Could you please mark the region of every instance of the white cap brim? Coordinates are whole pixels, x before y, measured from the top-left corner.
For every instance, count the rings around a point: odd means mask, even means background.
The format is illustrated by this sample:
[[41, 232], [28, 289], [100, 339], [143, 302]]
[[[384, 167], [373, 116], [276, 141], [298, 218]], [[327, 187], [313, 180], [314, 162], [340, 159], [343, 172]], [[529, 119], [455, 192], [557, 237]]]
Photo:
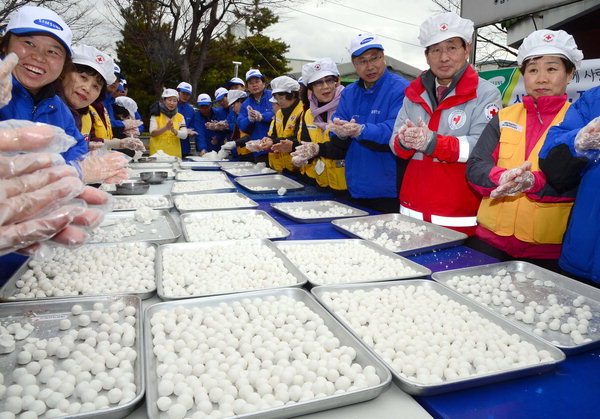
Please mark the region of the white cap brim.
[[440, 33], [430, 39], [424, 47], [428, 47], [435, 44], [442, 42], [449, 39], [457, 37], [462, 39], [468, 44], [469, 44], [473, 41], [471, 39], [467, 40], [464, 36], [465, 35], [457, 32], [443, 32], [445, 33]]
[[304, 81], [307, 85], [322, 78], [330, 75], [333, 76], [337, 76], [339, 75], [330, 70], [321, 70], [319, 71], [314, 73], [309, 79]]
[[521, 62], [517, 63], [520, 65], [527, 60], [532, 58], [536, 58], [544, 56], [558, 56], [566, 59], [571, 62], [571, 59], [565, 55], [564, 50], [554, 47], [547, 45], [542, 45], [530, 51], [526, 56], [522, 58]]

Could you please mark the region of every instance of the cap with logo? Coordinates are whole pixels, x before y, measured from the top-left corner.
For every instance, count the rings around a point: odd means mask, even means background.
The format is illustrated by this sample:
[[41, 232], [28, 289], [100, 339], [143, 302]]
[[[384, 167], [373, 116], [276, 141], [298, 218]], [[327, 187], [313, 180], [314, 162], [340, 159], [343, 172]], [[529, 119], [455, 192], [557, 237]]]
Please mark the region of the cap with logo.
[[227, 98], [230, 105], [231, 105], [238, 100], [242, 99], [242, 100], [246, 98], [248, 96], [247, 93], [241, 90], [229, 90], [227, 93]]
[[190, 94], [192, 93], [192, 85], [186, 82], [182, 82], [178, 84], [177, 89], [178, 91], [183, 92]]
[[71, 54], [72, 31], [60, 16], [53, 11], [44, 7], [28, 6], [23, 6], [10, 15], [10, 19], [6, 27], [6, 33], [11, 32], [17, 34], [23, 34], [35, 32], [40, 32], [49, 34], [53, 36], [65, 47], [70, 56]]
[[260, 71], [261, 70], [255, 69], [251, 69], [246, 72], [246, 80], [247, 82], [250, 78], [255, 77], [259, 78], [264, 79], [264, 77]]
[[233, 85], [240, 85], [244, 87], [245, 87], [245, 83], [244, 82], [241, 78], [235, 77], [226, 82], [225, 85], [225, 87], [229, 88]]
[[302, 70], [302, 77], [306, 84], [307, 85], [324, 77], [331, 75], [335, 76], [339, 76], [339, 72], [336, 65], [331, 58], [327, 57], [318, 60], [314, 62], [303, 65]]
[[199, 95], [197, 99], [197, 103], [199, 106], [206, 105], [210, 105], [212, 104], [212, 100], [210, 96], [211, 95], [205, 94], [207, 93], [203, 93]]
[[114, 63], [111, 57], [105, 54], [94, 47], [86, 45], [80, 45], [74, 47], [72, 51], [72, 60], [74, 64], [84, 65], [97, 71], [104, 79], [108, 86], [115, 82], [116, 77], [113, 71]]
[[[291, 77], [285, 76], [281, 76], [272, 80], [271, 83], [272, 94], [281, 93], [290, 93], [294, 91], [299, 91], [300, 87], [299, 83]], [[276, 99], [272, 97], [273, 98], [269, 99], [272, 103], [277, 103]]]
[[365, 52], [370, 49], [377, 49], [384, 50], [384, 49], [377, 36], [373, 34], [366, 33], [362, 33], [357, 35], [351, 40], [350, 51], [352, 57], [357, 57]]
[[472, 21], [467, 19], [462, 18], [454, 12], [446, 12], [428, 18], [421, 24], [418, 38], [420, 43], [424, 47], [428, 47], [448, 39], [456, 37], [462, 38], [467, 44], [471, 43], [474, 30], [474, 25]]
[[177, 97], [179, 96], [177, 90], [170, 88], [168, 88], [164, 90], [161, 96], [162, 98]]
[[573, 36], [562, 30], [554, 31], [545, 29], [536, 31], [527, 36], [519, 48], [517, 58], [517, 62], [519, 66], [528, 59], [547, 55], [564, 57], [570, 61], [578, 68], [583, 60], [583, 53], [577, 46]]
[[215, 100], [218, 101], [222, 100], [226, 96], [228, 92], [226, 88], [220, 87], [215, 92]]

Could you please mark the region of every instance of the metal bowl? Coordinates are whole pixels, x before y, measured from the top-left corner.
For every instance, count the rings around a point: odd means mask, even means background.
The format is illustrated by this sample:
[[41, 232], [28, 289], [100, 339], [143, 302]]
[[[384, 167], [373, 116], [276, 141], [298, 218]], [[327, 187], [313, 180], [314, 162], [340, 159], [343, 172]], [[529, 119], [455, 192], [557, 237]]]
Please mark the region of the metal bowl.
[[168, 175], [168, 171], [150, 171], [148, 172], [141, 172], [139, 173], [140, 177], [141, 180], [149, 183], [150, 184], [158, 184], [163, 183], [165, 179], [167, 179]]
[[113, 194], [122, 195], [140, 195], [146, 193], [148, 190], [150, 185], [148, 182], [138, 181], [127, 181], [129, 182], [124, 182], [120, 184], [116, 184], [116, 190]]
[[138, 163], [143, 163], [156, 162], [157, 160], [157, 158], [155, 157], [142, 157], [137, 160]]

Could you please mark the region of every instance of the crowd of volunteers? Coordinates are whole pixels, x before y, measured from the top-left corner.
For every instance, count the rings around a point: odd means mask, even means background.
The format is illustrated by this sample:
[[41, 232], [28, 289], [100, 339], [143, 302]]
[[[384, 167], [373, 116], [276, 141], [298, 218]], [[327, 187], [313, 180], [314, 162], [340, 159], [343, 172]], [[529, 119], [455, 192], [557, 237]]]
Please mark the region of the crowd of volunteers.
[[[591, 89], [572, 105], [564, 92], [583, 58], [572, 36], [563, 31], [537, 30], [525, 38], [516, 57], [527, 90], [522, 102], [503, 108], [499, 89], [480, 77], [469, 62], [474, 23], [451, 12], [427, 18], [420, 26], [419, 38], [428, 66], [412, 83], [388, 70], [383, 46], [374, 34], [359, 34], [350, 41], [350, 56], [359, 80], [344, 87], [335, 62], [325, 57], [304, 65], [299, 81], [284, 74], [269, 81], [258, 68], [250, 68], [243, 79], [235, 77], [215, 89], [214, 98], [202, 91], [192, 107], [192, 84], [184, 80], [174, 89], [167, 86], [150, 111], [149, 152], [181, 157], [218, 152], [239, 160], [262, 162], [360, 206], [384, 213], [399, 213], [469, 234], [468, 245], [501, 260], [523, 259], [587, 282], [600, 283], [600, 166], [600, 87]], [[127, 177], [125, 155], [145, 150], [139, 138], [144, 129], [135, 101], [129, 97], [126, 78], [110, 56], [88, 45], [71, 46], [72, 34], [65, 22], [48, 8], [24, 6], [12, 14], [1, 42], [0, 92], [0, 142], [1, 158], [0, 253], [32, 251], [46, 240], [77, 244], [86, 239], [81, 226], [94, 224], [98, 216], [81, 202], [106, 203], [108, 196], [84, 184], [121, 181]], [[19, 123], [14, 120], [40, 122], [59, 128]]]

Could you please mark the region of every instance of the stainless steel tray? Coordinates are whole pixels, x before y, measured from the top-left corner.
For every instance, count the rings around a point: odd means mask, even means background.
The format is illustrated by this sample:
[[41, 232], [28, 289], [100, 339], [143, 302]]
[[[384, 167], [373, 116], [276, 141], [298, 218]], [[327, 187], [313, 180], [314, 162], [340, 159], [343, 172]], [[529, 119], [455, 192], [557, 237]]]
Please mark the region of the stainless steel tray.
[[[447, 284], [454, 276], [496, 275], [502, 268], [510, 274], [513, 286], [525, 297], [525, 302], [519, 302], [508, 293], [507, 297], [517, 310], [523, 310], [531, 301], [548, 308], [549, 304], [547, 298], [551, 294], [555, 294], [560, 305], [571, 306], [574, 299], [580, 296], [585, 297], [585, 304], [589, 305], [593, 316], [589, 321], [588, 333], [582, 336], [592, 339], [591, 343], [575, 344], [570, 335], [563, 333], [559, 330], [555, 331], [547, 329], [537, 336], [559, 348], [565, 353], [570, 354], [586, 350], [597, 346], [600, 342], [600, 290], [567, 277], [523, 261], [509, 261], [460, 269], [437, 272], [432, 275], [433, 279], [459, 292], [459, 291]], [[501, 314], [501, 307], [490, 303], [487, 307], [498, 313], [511, 322], [532, 334], [539, 320], [539, 313], [535, 313], [535, 321], [530, 325], [516, 319], [514, 314]], [[519, 273], [532, 276], [525, 281], [519, 282], [514, 276]], [[575, 316], [574, 312], [577, 308], [571, 307], [572, 312], [563, 316], [560, 323], [564, 323], [569, 316]], [[535, 285], [536, 281], [546, 282], [550, 281], [552, 286], [541, 284]]]
[[204, 207], [199, 205], [191, 208], [184, 208], [180, 201], [184, 195], [176, 196], [174, 199], [175, 207], [182, 213], [197, 211], [213, 211], [217, 210], [250, 209], [260, 206], [256, 202], [239, 192], [233, 193], [226, 193], [206, 194], [190, 195], [189, 198], [200, 201], [201, 200], [214, 200], [225, 200], [234, 197], [240, 205], [235, 206], [228, 203], [223, 204], [221, 207], [215, 205], [214, 203]]
[[[71, 418], [104, 418], [108, 419], [125, 417], [136, 409], [136, 406], [144, 396], [145, 390], [145, 371], [143, 367], [141, 302], [138, 297], [130, 295], [116, 295], [111, 296], [81, 297], [48, 301], [14, 302], [0, 304], [0, 323], [6, 324], [6, 320], [10, 319], [9, 323], [19, 322], [32, 324], [34, 328], [29, 337], [44, 339], [61, 336], [69, 332], [59, 330], [59, 322], [63, 319], [70, 319], [75, 325], [71, 329], [77, 329], [75, 318], [71, 313], [71, 306], [78, 303], [85, 312], [93, 311], [93, 303], [102, 303], [107, 307], [117, 301], [121, 301], [127, 306], [132, 306], [136, 308], [136, 322], [135, 327], [136, 339], [134, 348], [137, 353], [137, 357], [133, 366], [134, 370], [134, 382], [136, 386], [136, 394], [134, 399], [122, 405], [68, 416]], [[11, 371], [18, 366], [23, 367], [17, 364], [17, 355], [28, 340], [16, 341], [15, 349], [11, 354], [0, 355], [0, 370], [4, 375], [4, 386], [8, 387], [13, 384]], [[59, 367], [64, 361], [53, 356], [48, 358], [54, 360], [54, 365]], [[0, 400], [0, 411], [4, 411], [4, 404], [7, 398], [3, 396]], [[72, 396], [66, 400], [74, 401], [76, 397]], [[46, 387], [38, 381], [41, 390]], [[99, 323], [91, 323], [89, 327], [93, 327]], [[106, 395], [106, 390], [100, 393]]]
[[254, 193], [277, 193], [278, 190], [283, 187], [288, 191], [301, 190], [305, 186], [283, 175], [278, 174], [276, 175], [266, 175], [242, 177], [237, 177], [233, 179], [245, 189]]
[[[272, 208], [279, 213], [299, 223], [318, 223], [329, 222], [336, 219], [341, 218], [358, 217], [367, 216], [368, 212], [364, 211], [336, 201], [330, 200], [322, 200], [320, 201], [303, 201], [279, 203], [271, 203]], [[321, 216], [309, 217], [301, 217], [293, 215], [293, 210], [314, 211], [321, 214]], [[351, 212], [344, 215], [332, 216], [325, 216], [324, 214], [329, 210], [336, 207], [345, 209]]]
[[[416, 273], [403, 276], [398, 276], [383, 278], [379, 277], [367, 278], [359, 278], [347, 283], [386, 281], [402, 279], [425, 277], [431, 274], [431, 270], [410, 260], [398, 255], [370, 242], [359, 239], [330, 239], [328, 240], [293, 240], [279, 241], [272, 243], [276, 246], [287, 256], [287, 252], [283, 249], [294, 249], [293, 252], [303, 253], [302, 247], [326, 244], [347, 243], [354, 243], [359, 244], [389, 258], [402, 261], [404, 266], [414, 269]], [[308, 276], [302, 266], [295, 266], [304, 274], [312, 285], [325, 285], [322, 278], [316, 278]], [[345, 256], [341, 254], [338, 256], [343, 259]], [[368, 261], [366, 258], [362, 260]]]
[[324, 323], [339, 341], [341, 345], [353, 347], [356, 352], [355, 362], [363, 366], [372, 365], [380, 379], [380, 384], [363, 389], [313, 400], [289, 404], [279, 407], [248, 414], [240, 415], [234, 417], [248, 419], [252, 418], [263, 419], [288, 418], [370, 400], [381, 394], [389, 385], [391, 381], [391, 374], [378, 359], [357, 339], [343, 327], [320, 305], [305, 290], [294, 288], [284, 288], [279, 290], [257, 291], [230, 295], [155, 304], [146, 310], [144, 324], [145, 331], [144, 338], [146, 359], [145, 366], [149, 385], [146, 394], [146, 403], [147, 413], [150, 418], [160, 417], [156, 404], [158, 397], [158, 377], [156, 373], [157, 359], [153, 352], [153, 347], [150, 321], [154, 313], [163, 310], [174, 310], [178, 307], [188, 308], [216, 306], [221, 303], [229, 304], [247, 298], [266, 298], [271, 296], [278, 297], [286, 296], [302, 302], [310, 309], [321, 317]]
[[227, 160], [209, 158], [205, 155], [203, 156], [190, 156], [186, 157], [187, 160], [195, 162], [215, 162], [219, 163], [223, 162], [227, 162]]
[[328, 306], [324, 303], [322, 297], [325, 292], [333, 292], [365, 290], [366, 291], [376, 288], [384, 289], [400, 286], [406, 287], [410, 286], [427, 287], [465, 306], [472, 311], [476, 312], [484, 318], [500, 326], [509, 334], [517, 334], [521, 340], [531, 343], [539, 350], [545, 350], [549, 352], [554, 361], [516, 368], [510, 368], [494, 373], [479, 374], [471, 377], [449, 380], [441, 384], [424, 385], [406, 378], [402, 376], [378, 354], [370, 346], [369, 348], [392, 373], [393, 380], [401, 389], [410, 394], [420, 396], [430, 396], [511, 379], [523, 376], [541, 373], [552, 369], [566, 358], [562, 351], [506, 321], [499, 315], [474, 303], [456, 292], [433, 281], [427, 280], [406, 280], [408, 281], [361, 284], [356, 284], [314, 287], [311, 291], [320, 303], [332, 313], [334, 317], [354, 334], [357, 339], [361, 339], [348, 323], [339, 316]]
[[[459, 245], [467, 238], [466, 234], [400, 214], [389, 214], [375, 215], [351, 219], [334, 220], [332, 223], [336, 229], [350, 236], [366, 239], [378, 243], [375, 239], [385, 233], [389, 238], [401, 242], [397, 245], [391, 245], [383, 246], [394, 252], [403, 255], [408, 255], [455, 246]], [[405, 230], [400, 231], [391, 229], [385, 225], [389, 222], [408, 222], [425, 227], [425, 231], [423, 235], [419, 236]], [[365, 223], [376, 226], [374, 239], [370, 239], [364, 236], [352, 232], [351, 225], [356, 223]], [[408, 234], [411, 237], [397, 240], [399, 235], [403, 236]], [[377, 222], [384, 225], [377, 226]]]
[[[221, 240], [213, 238], [215, 233], [214, 231], [210, 232], [207, 232], [207, 236], [202, 240], [194, 240], [194, 238], [190, 236], [187, 225], [190, 220], [197, 220], [208, 219], [216, 215], [223, 216], [257, 217], [264, 219], [278, 229], [278, 234], [267, 237], [230, 237], [225, 240], [260, 239], [281, 239], [289, 236], [290, 232], [267, 213], [261, 210], [256, 210], [248, 209], [246, 210], [214, 211], [210, 211], [190, 213], [183, 214], [181, 217], [181, 223], [184, 237], [187, 242], [210, 241]], [[209, 227], [218, 228], [219, 226], [209, 222]]]
[[[17, 293], [16, 281], [20, 279], [23, 274], [29, 269], [28, 265], [32, 258], [28, 258], [0, 289], [0, 299], [7, 299]], [[43, 297], [16, 299], [10, 299], [10, 301], [28, 301], [32, 300], [37, 301], [64, 299], [72, 300], [74, 298], [84, 297], [84, 295], [75, 295], [71, 296], [51, 297]], [[111, 294], [104, 294], [108, 296], [124, 294], [125, 293], [137, 296], [143, 299], [152, 298], [157, 288], [147, 291], [118, 292]], [[102, 243], [88, 244], [77, 249], [82, 249], [96, 247], [112, 247], [125, 244], [125, 245], [134, 243]], [[155, 275], [154, 279], [156, 283], [158, 246], [155, 244], [146, 242], [141, 244], [148, 247], [151, 246], [156, 249], [154, 264]], [[107, 282], [113, 278], [106, 278]], [[85, 295], [86, 297], [90, 295]]]
[[224, 180], [230, 179], [224, 173], [211, 171], [203, 171], [183, 170], [179, 170], [175, 176], [175, 180], [180, 181], [194, 181], [217, 180], [221, 179]]
[[[142, 196], [122, 196], [124, 197], [116, 196], [114, 198], [115, 204], [113, 210], [114, 212], [123, 211], [135, 211], [143, 206], [147, 206], [152, 208], [156, 210], [167, 210], [174, 207], [173, 201], [170, 195], [149, 195], [147, 194]], [[155, 207], [148, 204], [161, 198], [166, 199], [167, 203], [166, 205], [160, 205]], [[129, 201], [133, 204], [140, 203], [132, 208], [119, 207], [119, 205], [124, 205], [122, 204]]]
[[223, 169], [233, 167], [254, 167], [255, 163], [247, 161], [220, 161], [222, 162], [218, 162], [219, 166]]
[[159, 162], [137, 163], [132, 163], [127, 164], [129, 168], [138, 170], [143, 171], [155, 171], [158, 169], [173, 169], [173, 163], [167, 162]]
[[129, 173], [130, 173], [129, 179], [139, 179], [140, 177], [140, 173], [150, 171], [163, 171], [167, 172], [167, 180], [169, 179], [173, 179], [175, 176], [175, 171], [172, 169], [168, 169], [162, 170], [158, 169], [154, 170], [146, 170], [134, 169], [130, 169]]
[[[227, 180], [215, 182], [216, 181], [194, 181], [174, 182], [171, 191], [171, 195], [194, 194], [217, 193], [230, 192], [234, 192], [238, 189], [227, 179]], [[198, 189], [194, 189], [190, 191], [181, 191], [177, 190], [179, 185], [192, 187], [197, 185]], [[208, 189], [204, 189], [205, 186]], [[218, 186], [216, 185], [218, 182]]]
[[236, 177], [240, 177], [262, 175], [274, 174], [278, 172], [277, 171], [267, 167], [262, 168], [255, 166], [251, 167], [222, 167], [222, 170], [232, 176]]
[[[147, 224], [142, 223], [135, 220], [135, 213], [131, 211], [105, 214], [103, 223], [96, 230], [101, 229], [105, 229], [109, 230], [114, 228], [112, 222], [126, 221], [135, 225], [137, 229], [137, 233], [131, 236], [125, 237], [115, 242], [148, 242], [159, 244], [164, 244], [174, 242], [181, 236], [182, 232], [178, 222], [173, 217], [168, 210], [155, 210], [159, 217]], [[114, 242], [115, 241], [93, 241], [90, 239], [88, 243]]]
[[[193, 243], [176, 243], [161, 246], [158, 250], [157, 255], [157, 294], [163, 300], [172, 300], [187, 299], [191, 298], [240, 293], [257, 290], [255, 289], [225, 290], [210, 294], [173, 296], [165, 294], [163, 283], [163, 254], [166, 248], [187, 249], [197, 249], [200, 251], [213, 247], [219, 247], [232, 245], [241, 241], [228, 240], [230, 241], [197, 242]], [[250, 243], [259, 244], [273, 251], [277, 257], [281, 260], [284, 266], [290, 274], [296, 278], [297, 282], [293, 285], [275, 286], [263, 289], [275, 289], [289, 287], [301, 287], [307, 282], [306, 278], [297, 268], [273, 243], [266, 239], [245, 240], [244, 243]], [[208, 274], [203, 280], [211, 281], [216, 279]]]
[[202, 170], [221, 170], [220, 166], [215, 162], [209, 161], [194, 161], [188, 162], [181, 161], [183, 162], [179, 162], [179, 167], [183, 169]]

